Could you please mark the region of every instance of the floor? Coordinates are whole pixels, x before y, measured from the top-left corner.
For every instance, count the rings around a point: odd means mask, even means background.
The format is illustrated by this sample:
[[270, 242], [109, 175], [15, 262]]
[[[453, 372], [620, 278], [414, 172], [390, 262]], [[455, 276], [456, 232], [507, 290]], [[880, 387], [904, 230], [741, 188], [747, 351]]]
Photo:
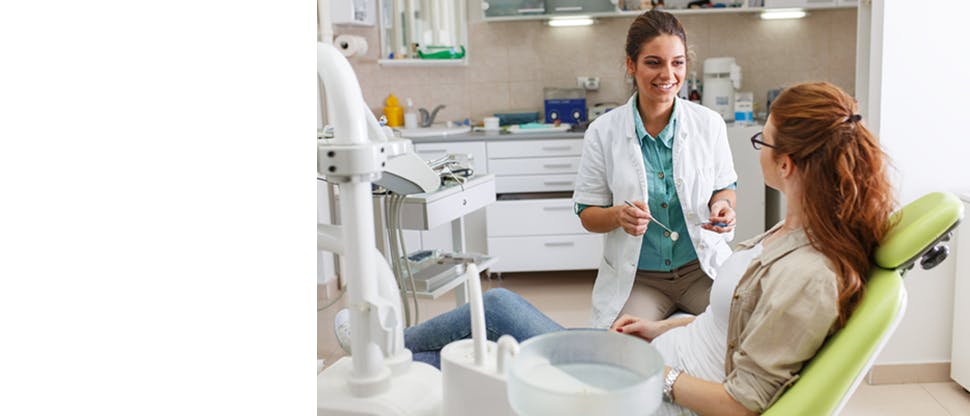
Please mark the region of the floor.
[[[864, 382], [856, 391], [841, 415], [866, 416], [870, 415], [889, 416], [899, 415], [944, 416], [970, 415], [970, 394], [954, 382], [884, 385], [869, 385]], [[494, 287], [504, 287], [520, 294], [557, 321], [568, 327], [587, 327], [591, 305], [590, 295], [595, 272], [582, 270], [582, 272], [506, 273], [501, 280], [483, 280], [483, 290]], [[327, 365], [346, 355], [336, 343], [333, 333], [332, 317], [343, 305], [345, 299], [338, 299], [333, 305], [322, 310], [317, 316], [321, 321], [318, 333], [318, 355]], [[420, 316], [422, 321], [455, 307], [454, 295], [449, 294], [435, 300], [423, 299], [419, 300]]]

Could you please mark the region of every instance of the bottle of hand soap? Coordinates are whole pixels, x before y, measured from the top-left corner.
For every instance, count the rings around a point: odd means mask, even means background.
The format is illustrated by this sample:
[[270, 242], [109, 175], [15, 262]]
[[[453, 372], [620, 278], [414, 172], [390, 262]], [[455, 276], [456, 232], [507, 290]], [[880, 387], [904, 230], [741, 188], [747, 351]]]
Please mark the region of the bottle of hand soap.
[[407, 98], [407, 109], [404, 115], [404, 125], [406, 129], [413, 129], [418, 128], [418, 119], [417, 115], [414, 110], [413, 106], [413, 102], [411, 98]]
[[386, 105], [384, 108], [384, 114], [387, 120], [387, 126], [392, 127], [400, 127], [403, 123], [403, 109], [399, 106], [398, 99], [391, 93], [386, 100]]

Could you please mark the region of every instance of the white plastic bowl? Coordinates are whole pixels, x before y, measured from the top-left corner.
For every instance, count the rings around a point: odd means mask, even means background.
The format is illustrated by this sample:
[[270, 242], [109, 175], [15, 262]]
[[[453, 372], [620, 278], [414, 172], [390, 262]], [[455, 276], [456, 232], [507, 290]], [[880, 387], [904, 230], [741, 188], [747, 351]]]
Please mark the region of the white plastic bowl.
[[560, 416], [617, 415], [651, 415], [661, 403], [663, 359], [654, 347], [640, 338], [602, 330], [568, 330], [538, 336], [523, 343], [519, 353], [513, 360], [507, 384], [510, 405], [517, 414], [524, 416], [554, 415]]

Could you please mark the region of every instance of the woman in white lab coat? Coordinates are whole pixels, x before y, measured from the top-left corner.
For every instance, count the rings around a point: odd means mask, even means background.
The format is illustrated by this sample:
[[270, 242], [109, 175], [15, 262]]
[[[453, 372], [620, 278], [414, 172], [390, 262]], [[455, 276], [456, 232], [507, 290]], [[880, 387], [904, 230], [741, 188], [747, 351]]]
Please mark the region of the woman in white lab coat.
[[663, 319], [678, 308], [697, 315], [707, 307], [714, 269], [731, 253], [726, 241], [733, 237], [736, 179], [724, 121], [715, 111], [676, 97], [685, 78], [688, 53], [684, 29], [672, 14], [651, 10], [636, 18], [628, 32], [625, 49], [627, 71], [635, 80], [636, 92], [627, 103], [596, 119], [587, 131], [573, 198], [582, 225], [591, 232], [606, 233], [604, 254], [593, 290], [592, 327], [609, 327], [620, 314], [636, 315], [651, 320]]

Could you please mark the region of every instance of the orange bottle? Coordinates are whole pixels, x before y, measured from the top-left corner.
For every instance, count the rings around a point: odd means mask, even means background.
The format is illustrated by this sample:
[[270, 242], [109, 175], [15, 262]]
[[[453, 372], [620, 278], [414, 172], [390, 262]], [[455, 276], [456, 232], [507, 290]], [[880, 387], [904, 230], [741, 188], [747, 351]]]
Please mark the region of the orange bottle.
[[384, 109], [384, 114], [387, 120], [387, 126], [392, 127], [399, 127], [403, 125], [404, 118], [403, 113], [403, 108], [399, 104], [398, 99], [392, 94], [390, 94], [386, 101]]

